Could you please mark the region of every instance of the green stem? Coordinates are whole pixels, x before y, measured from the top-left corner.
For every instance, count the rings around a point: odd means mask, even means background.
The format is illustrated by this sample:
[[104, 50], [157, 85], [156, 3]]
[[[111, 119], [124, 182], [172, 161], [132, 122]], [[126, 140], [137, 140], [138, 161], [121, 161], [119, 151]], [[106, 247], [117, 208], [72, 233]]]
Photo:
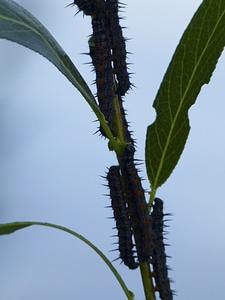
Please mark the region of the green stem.
[[22, 229], [29, 226], [36, 225], [45, 226], [57, 229], [68, 233], [78, 238], [88, 245], [89, 246], [100, 256], [110, 269], [118, 281], [122, 288], [128, 300], [133, 300], [134, 298], [134, 294], [129, 290], [121, 277], [117, 271], [113, 266], [112, 264], [102, 252], [94, 245], [91, 242], [81, 235], [65, 227], [58, 225], [50, 223], [44, 222], [12, 222], [14, 223], [0, 224], [0, 235], [13, 233], [14, 231]]
[[155, 295], [154, 288], [151, 275], [150, 267], [148, 263], [140, 263], [140, 270], [142, 278], [143, 285], [145, 294], [145, 299], [148, 300], [156, 300]]
[[113, 273], [117, 279], [126, 295], [128, 300], [133, 300], [134, 298], [134, 296], [132, 292], [128, 290], [123, 280], [117, 271], [113, 266], [106, 256], [94, 245], [91, 242], [81, 235], [80, 235], [73, 231], [65, 227], [49, 223], [35, 222], [33, 224], [46, 226], [58, 229], [64, 231], [73, 235], [77, 237], [82, 240], [82, 241], [88, 245], [102, 258]]
[[115, 130], [117, 134], [118, 137], [122, 143], [125, 143], [124, 137], [123, 126], [121, 116], [120, 108], [118, 99], [118, 95], [114, 94], [114, 98], [113, 100], [115, 113], [114, 114]]
[[153, 203], [156, 193], [157, 188], [156, 190], [155, 188], [154, 190], [152, 189], [150, 193], [149, 192], [150, 196], [148, 204], [148, 212], [150, 213]]

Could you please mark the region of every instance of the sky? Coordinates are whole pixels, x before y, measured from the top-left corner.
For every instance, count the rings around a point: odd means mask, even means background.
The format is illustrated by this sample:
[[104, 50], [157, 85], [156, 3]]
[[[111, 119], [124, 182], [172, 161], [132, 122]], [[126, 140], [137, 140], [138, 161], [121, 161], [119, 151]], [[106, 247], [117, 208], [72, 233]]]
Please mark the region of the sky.
[[[116, 239], [111, 209], [106, 208], [110, 203], [104, 177], [108, 167], [116, 163], [115, 154], [108, 151], [107, 141], [95, 134], [98, 126], [95, 115], [79, 93], [51, 63], [41, 56], [21, 46], [4, 40], [0, 40], [0, 165], [0, 222], [29, 221], [46, 221], [67, 227], [83, 235], [98, 247], [112, 261], [118, 257], [118, 253], [114, 251]], [[204, 86], [195, 104], [189, 111], [191, 131], [182, 157], [168, 181], [156, 193], [164, 202], [165, 212], [173, 214], [169, 223], [167, 252], [173, 289], [177, 292], [176, 300], [222, 299], [224, 294], [225, 245], [224, 232], [225, 225], [224, 210], [225, 179], [224, 104], [225, 87], [224, 82], [225, 56], [222, 55], [209, 85]], [[86, 245], [79, 240], [65, 233], [49, 228], [33, 226], [9, 235], [0, 237], [0, 299], [5, 300], [47, 300], [126, 299], [120, 286], [104, 262]], [[136, 157], [143, 160], [146, 129], [154, 120], [155, 114], [152, 104], [169, 62], [183, 32], [201, 1], [160, 0], [156, 1], [138, 0], [129, 2], [121, 14], [125, 18], [121, 21], [124, 28], [124, 35], [129, 38], [127, 45], [134, 88], [125, 98], [125, 105], [138, 147]], [[66, 7], [70, 0], [42, 0], [38, 1], [20, 0], [18, 2], [36, 16], [52, 34], [70, 57], [94, 92], [94, 75], [91, 71], [90, 58], [82, 53], [88, 52], [88, 37], [91, 33], [90, 18], [76, 13], [76, 7]], [[137, 300], [144, 299], [139, 270], [131, 271], [117, 260], [114, 265]], [[140, 166], [144, 179], [143, 184], [146, 190], [150, 190], [144, 164]]]

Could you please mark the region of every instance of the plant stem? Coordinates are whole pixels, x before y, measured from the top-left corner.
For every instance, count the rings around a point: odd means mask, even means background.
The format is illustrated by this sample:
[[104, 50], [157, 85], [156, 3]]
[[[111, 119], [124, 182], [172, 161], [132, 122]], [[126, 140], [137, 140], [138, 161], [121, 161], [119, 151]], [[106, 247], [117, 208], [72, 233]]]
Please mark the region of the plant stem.
[[17, 230], [19, 230], [29, 226], [36, 225], [44, 226], [49, 227], [63, 231], [72, 235], [76, 237], [93, 249], [101, 258], [105, 262], [112, 272], [118, 281], [126, 296], [128, 300], [133, 300], [134, 298], [134, 294], [127, 287], [122, 278], [112, 264], [108, 259], [97, 247], [84, 237], [76, 232], [71, 230], [70, 229], [63, 226], [45, 222], [34, 222], [24, 221], [22, 222], [17, 222], [2, 224], [0, 224], [0, 235], [13, 233]]
[[148, 204], [148, 212], [150, 213], [152, 207], [156, 192], [156, 188], [155, 190], [151, 190], [150, 194], [149, 192], [150, 196]]
[[113, 100], [115, 113], [114, 114], [115, 125], [115, 129], [117, 136], [120, 140], [121, 142], [125, 143], [124, 136], [123, 127], [121, 118], [121, 114], [119, 105], [118, 101], [118, 97], [115, 93], [114, 95], [114, 99]]
[[150, 267], [148, 263], [140, 263], [140, 270], [142, 278], [143, 285], [145, 294], [145, 299], [148, 300], [156, 300], [154, 290], [151, 274]]

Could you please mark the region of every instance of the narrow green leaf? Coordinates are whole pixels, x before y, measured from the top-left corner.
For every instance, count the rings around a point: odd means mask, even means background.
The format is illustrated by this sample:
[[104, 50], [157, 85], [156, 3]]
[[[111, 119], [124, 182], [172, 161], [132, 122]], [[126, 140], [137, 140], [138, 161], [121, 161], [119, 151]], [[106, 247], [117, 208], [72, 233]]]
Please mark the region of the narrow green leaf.
[[58, 225], [50, 223], [44, 222], [14, 222], [12, 223], [0, 224], [0, 235], [9, 234], [29, 226], [36, 225], [44, 226], [54, 228], [68, 233], [76, 237], [82, 241], [90, 247], [100, 256], [110, 269], [111, 270], [118, 281], [127, 297], [128, 300], [133, 300], [134, 298], [134, 294], [128, 289], [123, 280], [117, 271], [113, 266], [111, 262], [108, 259], [97, 247], [84, 237], [76, 232], [73, 231], [65, 227]]
[[50, 33], [34, 16], [14, 1], [10, 0], [0, 0], [0, 37], [22, 45], [42, 55], [55, 65], [80, 92], [94, 111], [101, 124], [112, 143], [114, 143], [113, 136], [102, 113], [99, 108], [94, 97], [87, 84], [68, 56]]
[[12, 223], [0, 224], [0, 235], [9, 234], [10, 234], [18, 230], [22, 229], [31, 225], [33, 225], [29, 223], [31, 222], [14, 222]]
[[92, 107], [98, 108], [96, 101], [89, 88], [84, 80], [70, 59], [61, 47], [45, 27], [30, 13], [17, 3], [11, 0], [0, 0], [0, 37], [20, 44], [42, 55], [55, 65], [67, 78], [81, 93]]
[[146, 166], [153, 193], [154, 194], [157, 188], [163, 184], [168, 178], [177, 164], [185, 145], [189, 132], [190, 128], [188, 116], [188, 110], [194, 104], [202, 86], [209, 82], [225, 44], [225, 0], [205, 0], [198, 9], [184, 33], [171, 61], [160, 87], [153, 105], [156, 111], [156, 119], [152, 125], [148, 126], [147, 130], [146, 145]]

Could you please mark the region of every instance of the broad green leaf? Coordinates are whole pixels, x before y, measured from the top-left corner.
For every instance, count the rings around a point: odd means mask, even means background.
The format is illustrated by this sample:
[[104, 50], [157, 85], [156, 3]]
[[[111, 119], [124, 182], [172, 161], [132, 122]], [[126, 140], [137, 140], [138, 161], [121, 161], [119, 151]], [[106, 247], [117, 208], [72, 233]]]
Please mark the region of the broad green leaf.
[[42, 55], [55, 65], [80, 92], [94, 111], [105, 131], [113, 143], [113, 137], [104, 117], [99, 108], [93, 95], [85, 81], [68, 56], [50, 33], [34, 16], [14, 1], [10, 0], [0, 0], [0, 37], [20, 44]]
[[183, 151], [190, 129], [188, 114], [189, 108], [194, 104], [202, 86], [209, 82], [225, 44], [225, 0], [205, 0], [200, 6], [193, 17], [182, 37], [166, 72], [153, 105], [156, 111], [156, 119], [152, 125], [148, 126], [147, 130], [146, 145], [146, 165], [148, 177], [150, 181], [153, 194], [155, 193], [156, 189], [166, 181], [175, 167]]
[[82, 241], [90, 247], [100, 256], [110, 269], [113, 273], [120, 284], [125, 293], [127, 297], [127, 299], [132, 300], [134, 299], [134, 294], [129, 290], [128, 289], [123, 280], [117, 271], [113, 266], [112, 264], [102, 252], [94, 245], [91, 242], [81, 235], [65, 227], [50, 223], [44, 222], [14, 222], [10, 223], [0, 224], [0, 235], [2, 235], [9, 234], [21, 229], [25, 228], [29, 226], [36, 225], [44, 226], [54, 228], [68, 233], [76, 237]]

